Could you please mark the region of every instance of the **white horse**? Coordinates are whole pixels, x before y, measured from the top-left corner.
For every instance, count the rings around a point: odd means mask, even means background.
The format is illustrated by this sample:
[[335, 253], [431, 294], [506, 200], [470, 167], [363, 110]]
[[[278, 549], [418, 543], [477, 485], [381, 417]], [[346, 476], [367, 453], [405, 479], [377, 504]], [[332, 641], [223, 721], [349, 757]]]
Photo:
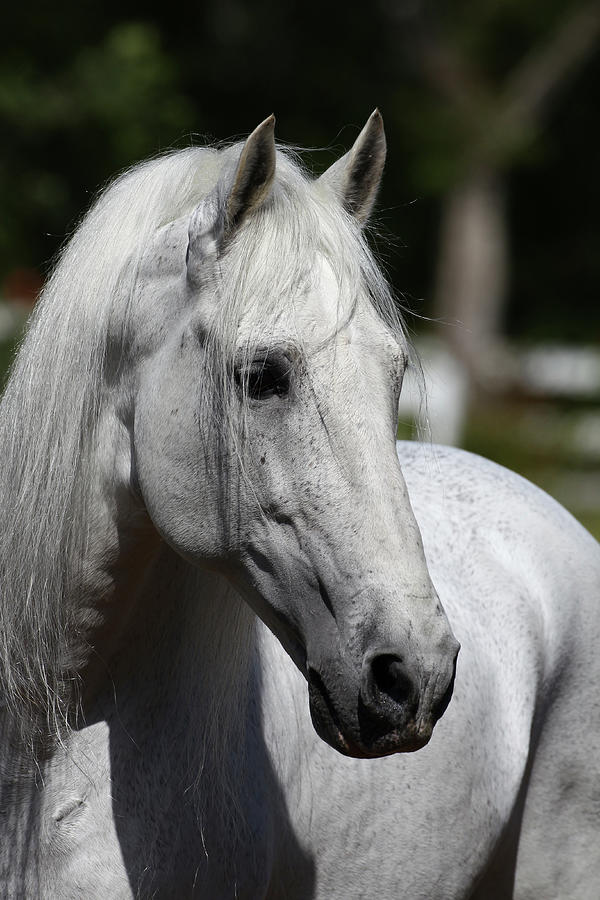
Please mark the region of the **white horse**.
[[[192, 149], [143, 164], [117, 180], [96, 203], [68, 245], [39, 304], [14, 368], [0, 409], [0, 507], [3, 517], [0, 564], [1, 781], [0, 786], [0, 892], [3, 898], [298, 898], [410, 898], [519, 898], [592, 900], [600, 891], [600, 552], [594, 540], [553, 500], [512, 473], [460, 451], [394, 443], [398, 397], [408, 353], [395, 305], [362, 235], [384, 165], [385, 142], [380, 115], [374, 112], [351, 151], [318, 180], [309, 179], [289, 152], [275, 150], [271, 116], [240, 147]], [[453, 698], [432, 739], [432, 727], [450, 701], [458, 642], [462, 643]]]

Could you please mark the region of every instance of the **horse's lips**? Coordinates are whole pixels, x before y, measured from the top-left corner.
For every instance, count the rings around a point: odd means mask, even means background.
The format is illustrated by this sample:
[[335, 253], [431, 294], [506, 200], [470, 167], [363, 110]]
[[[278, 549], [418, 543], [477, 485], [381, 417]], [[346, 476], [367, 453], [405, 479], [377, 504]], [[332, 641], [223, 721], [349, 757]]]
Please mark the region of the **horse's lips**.
[[[319, 737], [336, 750], [344, 755], [356, 758], [377, 758], [400, 752], [413, 752], [427, 745], [432, 733], [432, 726], [427, 726], [423, 723], [408, 722], [402, 730], [391, 728], [367, 743], [363, 740], [359, 729], [343, 727], [338, 713], [322, 680], [314, 670], [309, 669], [309, 704], [312, 723]], [[348, 734], [349, 730], [357, 730], [357, 737]]]

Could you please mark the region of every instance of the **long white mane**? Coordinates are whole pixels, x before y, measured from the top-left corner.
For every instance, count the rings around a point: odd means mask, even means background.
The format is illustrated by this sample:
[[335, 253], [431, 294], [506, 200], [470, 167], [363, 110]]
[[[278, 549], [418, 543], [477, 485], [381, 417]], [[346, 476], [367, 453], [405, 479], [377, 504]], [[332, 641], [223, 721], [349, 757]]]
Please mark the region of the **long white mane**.
[[[86, 649], [86, 620], [78, 606], [77, 583], [90, 535], [90, 471], [94, 457], [95, 429], [109, 383], [127, 355], [125, 345], [135, 324], [133, 311], [139, 264], [158, 228], [191, 211], [215, 184], [223, 166], [238, 158], [241, 144], [220, 150], [193, 148], [146, 162], [120, 176], [98, 199], [65, 248], [35, 310], [0, 405], [0, 507], [3, 517], [0, 541], [0, 695], [10, 717], [29, 740], [59, 731], [71, 720], [77, 694], [77, 671]], [[220, 269], [218, 289], [223, 301], [218, 326], [218, 362], [222, 377], [206, 379], [207, 391], [221, 388], [220, 410], [227, 415], [227, 377], [240, 318], [249, 304], [256, 304], [267, 329], [281, 304], [301, 296], [300, 286], [312, 277], [314, 262], [320, 253], [330, 261], [349, 304], [340, 313], [350, 315], [357, 284], [366, 285], [376, 309], [395, 332], [403, 330], [397, 306], [357, 224], [325, 190], [307, 176], [291, 152], [280, 151], [272, 200], [254, 215], [251, 226], [242, 228]]]

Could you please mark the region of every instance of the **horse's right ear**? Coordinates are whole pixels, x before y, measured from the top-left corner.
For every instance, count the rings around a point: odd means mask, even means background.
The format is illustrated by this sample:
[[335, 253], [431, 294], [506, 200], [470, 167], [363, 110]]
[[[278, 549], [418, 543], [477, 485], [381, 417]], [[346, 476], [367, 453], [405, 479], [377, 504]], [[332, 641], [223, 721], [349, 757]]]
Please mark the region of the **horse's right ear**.
[[362, 225], [366, 222], [373, 207], [383, 171], [386, 155], [386, 142], [382, 116], [376, 108], [357, 138], [351, 150], [343, 156], [324, 173], [319, 180], [327, 185], [332, 189], [348, 212], [352, 214]]
[[271, 115], [260, 124], [248, 137], [242, 150], [232, 178], [230, 173], [221, 177], [215, 188], [200, 204], [191, 216], [188, 232], [189, 240], [186, 261], [189, 273], [193, 276], [207, 256], [217, 254], [238, 229], [244, 220], [263, 204], [270, 193], [275, 175], [276, 153], [274, 134], [275, 116]]

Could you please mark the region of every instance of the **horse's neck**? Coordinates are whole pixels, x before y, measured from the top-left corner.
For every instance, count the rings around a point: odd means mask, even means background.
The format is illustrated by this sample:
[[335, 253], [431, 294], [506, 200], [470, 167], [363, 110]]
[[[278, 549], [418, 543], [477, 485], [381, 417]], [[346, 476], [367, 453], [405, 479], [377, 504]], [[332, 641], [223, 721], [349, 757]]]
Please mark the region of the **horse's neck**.
[[[201, 570], [184, 561], [159, 538], [144, 511], [129, 493], [97, 492], [95, 539], [85, 566], [91, 606], [100, 610], [102, 621], [89, 640], [95, 649], [84, 676], [85, 721], [107, 723], [112, 793], [120, 810], [133, 802], [132, 822], [136, 817], [138, 800], [131, 795], [131, 785], [139, 786], [144, 818], [149, 821], [171, 819], [170, 827], [193, 836], [200, 822], [203, 846], [212, 858], [239, 856], [243, 847], [254, 848], [257, 830], [271, 829], [273, 821], [285, 822], [283, 799], [269, 749], [276, 738], [280, 755], [290, 736], [281, 728], [264, 728], [271, 716], [264, 717], [263, 677], [278, 681], [271, 665], [279, 659], [252, 611], [219, 575]], [[271, 712], [282, 704], [270, 691]], [[241, 869], [252, 869], [256, 861], [240, 861]], [[294, 719], [290, 709], [276, 721]], [[279, 841], [286, 829], [277, 829]]]
[[[14, 807], [12, 829], [25, 829], [56, 814], [72, 796], [90, 796], [89, 805], [95, 828], [104, 820], [107, 832], [114, 830], [130, 880], [145, 894], [146, 877], [149, 881], [148, 895], [161, 887], [160, 877], [193, 881], [194, 871], [207, 859], [212, 868], [197, 872], [201, 893], [204, 878], [208, 886], [202, 895], [209, 895], [211, 871], [237, 871], [230, 860], [240, 858], [241, 848], [254, 846], [247, 836], [254, 828], [258, 809], [263, 817], [264, 798], [272, 793], [258, 707], [260, 688], [254, 636], [254, 614], [218, 576], [193, 569], [161, 542], [149, 562], [139, 568], [136, 583], [130, 574], [125, 582], [134, 592], [125, 624], [111, 630], [111, 654], [102, 660], [104, 679], [96, 666], [93, 691], [85, 693], [84, 728], [71, 731], [43, 770], [46, 798], [35, 809], [26, 793]], [[109, 801], [104, 802], [107, 771], [110, 775]], [[241, 876], [248, 860], [237, 863]], [[100, 644], [94, 650], [96, 657], [104, 656]], [[39, 844], [46, 853], [43, 834]], [[105, 583], [95, 575], [93, 583]]]

